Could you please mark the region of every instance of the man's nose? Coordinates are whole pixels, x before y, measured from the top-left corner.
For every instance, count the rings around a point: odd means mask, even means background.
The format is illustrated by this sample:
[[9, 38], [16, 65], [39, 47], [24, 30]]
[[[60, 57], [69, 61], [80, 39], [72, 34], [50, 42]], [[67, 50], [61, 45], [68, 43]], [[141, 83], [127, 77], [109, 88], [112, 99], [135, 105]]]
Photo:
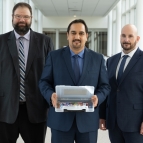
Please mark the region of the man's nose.
[[25, 21], [24, 17], [20, 17], [19, 21]]
[[75, 37], [75, 39], [80, 39], [80, 35], [78, 34], [76, 34]]
[[129, 38], [128, 37], [124, 37], [124, 41], [127, 42], [129, 41]]

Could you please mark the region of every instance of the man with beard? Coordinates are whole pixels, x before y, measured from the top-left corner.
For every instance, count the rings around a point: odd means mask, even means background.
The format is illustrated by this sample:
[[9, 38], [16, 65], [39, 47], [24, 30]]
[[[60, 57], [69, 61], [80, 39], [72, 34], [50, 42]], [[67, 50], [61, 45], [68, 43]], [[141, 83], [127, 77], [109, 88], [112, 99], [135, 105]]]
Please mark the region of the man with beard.
[[113, 56], [107, 60], [107, 66], [109, 78], [109, 82], [111, 86], [111, 90], [110, 94], [106, 100], [101, 104], [100, 109], [100, 129], [104, 130], [108, 129], [109, 131], [109, 136], [111, 143], [143, 143], [143, 53], [137, 46], [137, 44], [140, 38], [137, 33], [137, 28], [133, 25], [129, 24], [127, 25], [126, 25], [122, 28], [121, 33], [120, 40], [123, 51]]
[[35, 32], [30, 29], [31, 25], [32, 17], [32, 10], [29, 4], [25, 3], [17, 3], [14, 7], [12, 12], [12, 22], [14, 30], [0, 36], [0, 143], [15, 143], [19, 135], [20, 134], [25, 143], [45, 143], [46, 125], [47, 113], [48, 105], [45, 100], [41, 94], [39, 89], [38, 84], [45, 62], [45, 58], [48, 53], [53, 47], [53, 45], [50, 38], [42, 34]]
[[[41, 79], [39, 83], [40, 90], [42, 94], [46, 100], [51, 106], [49, 110], [47, 125], [51, 128], [52, 137], [51, 142], [54, 143], [73, 143], [74, 141], [77, 143], [96, 143], [97, 139], [97, 132], [99, 125], [99, 114], [98, 116], [99, 105], [103, 102], [110, 90], [110, 87], [108, 83], [108, 79], [107, 72], [105, 68], [103, 56], [85, 47], [86, 42], [88, 37], [88, 29], [86, 24], [82, 19], [78, 19], [71, 22], [68, 27], [67, 32], [67, 39], [69, 42], [69, 46], [60, 49], [55, 51], [50, 52], [46, 60], [46, 63], [42, 75]], [[66, 113], [55, 112], [55, 108], [57, 105], [57, 96], [58, 96], [55, 92], [55, 86], [57, 85], [85, 86], [86, 85], [90, 86], [94, 86], [95, 88], [94, 94], [91, 99], [93, 103], [94, 108], [94, 112], [64, 112]]]

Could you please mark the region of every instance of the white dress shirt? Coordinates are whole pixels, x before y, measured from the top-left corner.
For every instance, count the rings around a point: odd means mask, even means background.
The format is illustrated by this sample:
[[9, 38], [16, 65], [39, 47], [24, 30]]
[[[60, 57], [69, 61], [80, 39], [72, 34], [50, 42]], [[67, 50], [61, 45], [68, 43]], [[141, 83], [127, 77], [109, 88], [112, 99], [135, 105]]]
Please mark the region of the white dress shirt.
[[124, 71], [127, 66], [129, 62], [133, 56], [137, 49], [136, 47], [135, 49], [130, 52], [131, 53], [125, 54], [122, 50], [121, 57], [117, 66], [116, 73], [116, 78], [117, 80], [118, 71], [122, 60], [124, 55], [128, 55], [128, 59], [127, 57], [124, 68]]

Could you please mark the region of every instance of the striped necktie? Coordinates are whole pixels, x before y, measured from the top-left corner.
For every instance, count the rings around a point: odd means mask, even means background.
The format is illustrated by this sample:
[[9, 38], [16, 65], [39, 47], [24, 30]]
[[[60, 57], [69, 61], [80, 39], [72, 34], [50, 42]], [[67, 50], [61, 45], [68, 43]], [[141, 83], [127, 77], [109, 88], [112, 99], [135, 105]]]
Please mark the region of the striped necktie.
[[24, 49], [24, 45], [22, 39], [23, 41], [23, 37], [20, 37], [19, 40], [19, 62], [20, 76], [20, 102], [22, 102], [26, 101], [25, 92], [25, 60]]

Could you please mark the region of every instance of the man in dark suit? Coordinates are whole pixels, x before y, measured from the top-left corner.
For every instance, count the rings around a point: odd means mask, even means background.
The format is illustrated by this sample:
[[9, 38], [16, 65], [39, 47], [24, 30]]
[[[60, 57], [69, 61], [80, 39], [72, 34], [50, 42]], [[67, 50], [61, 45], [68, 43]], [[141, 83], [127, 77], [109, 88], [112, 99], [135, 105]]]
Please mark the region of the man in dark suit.
[[127, 24], [129, 25], [126, 25], [122, 28], [121, 33], [120, 40], [123, 51], [113, 56], [107, 60], [107, 68], [109, 76], [109, 82], [111, 86], [111, 92], [106, 101], [101, 104], [100, 113], [100, 127], [102, 130], [109, 129], [109, 137], [111, 141], [111, 143], [143, 143], [143, 79], [143, 53], [137, 46], [137, 44], [140, 38], [137, 34], [137, 28], [133, 25]]
[[48, 105], [45, 100], [41, 94], [39, 89], [38, 84], [45, 62], [45, 58], [48, 53], [52, 48], [53, 46], [50, 38], [42, 34], [35, 32], [30, 29], [32, 18], [32, 10], [29, 4], [25, 3], [19, 3], [14, 6], [13, 11], [12, 18], [12, 22], [14, 30], [5, 34], [0, 35], [0, 143], [15, 143], [20, 133], [22, 138], [25, 143], [44, 143], [45, 139], [47, 114]]
[[[41, 79], [39, 83], [40, 90], [42, 94], [48, 103], [52, 105], [49, 109], [47, 125], [51, 128], [52, 137], [51, 142], [54, 143], [72, 143], [76, 140], [76, 143], [95, 143], [97, 140], [97, 132], [99, 125], [99, 120], [98, 109], [99, 105], [103, 102], [110, 90], [110, 87], [108, 83], [108, 79], [104, 63], [104, 60], [102, 55], [90, 50], [85, 47], [85, 42], [87, 41], [88, 33], [88, 29], [85, 22], [80, 19], [78, 19], [71, 22], [68, 27], [67, 32], [67, 38], [69, 42], [69, 46], [60, 49], [49, 53], [48, 57], [47, 57], [45, 66], [42, 75]], [[58, 96], [55, 92], [55, 86], [58, 85], [84, 86], [86, 85], [90, 86], [94, 86], [95, 88], [94, 94], [91, 99], [95, 108], [94, 107], [94, 112], [87, 112], [89, 113], [81, 112], [70, 112], [60, 113], [55, 112], [55, 108], [53, 108], [57, 106], [57, 96]], [[79, 64], [80, 74], [80, 78], [76, 81], [76, 74], [74, 74], [74, 62], [75, 54], [77, 57], [77, 63]]]

